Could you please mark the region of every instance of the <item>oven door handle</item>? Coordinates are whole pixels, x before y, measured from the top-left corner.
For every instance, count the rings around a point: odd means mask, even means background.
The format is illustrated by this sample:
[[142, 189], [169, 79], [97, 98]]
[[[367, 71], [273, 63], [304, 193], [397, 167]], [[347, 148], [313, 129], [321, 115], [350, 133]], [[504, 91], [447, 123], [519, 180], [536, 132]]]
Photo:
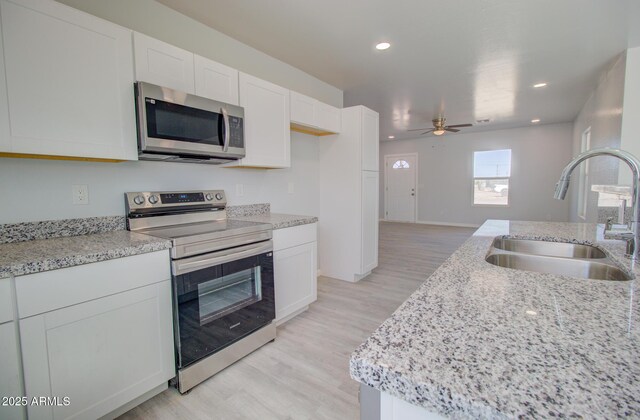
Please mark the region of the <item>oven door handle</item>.
[[223, 117], [225, 129], [224, 128], [224, 132], [223, 151], [226, 152], [228, 151], [230, 135], [230, 131], [229, 118], [228, 113], [225, 107], [221, 107], [221, 112]]
[[189, 258], [172, 262], [172, 274], [175, 276], [184, 274], [210, 267], [265, 253], [273, 250], [273, 242], [270, 240], [254, 244], [233, 248], [233, 249], [221, 251]]

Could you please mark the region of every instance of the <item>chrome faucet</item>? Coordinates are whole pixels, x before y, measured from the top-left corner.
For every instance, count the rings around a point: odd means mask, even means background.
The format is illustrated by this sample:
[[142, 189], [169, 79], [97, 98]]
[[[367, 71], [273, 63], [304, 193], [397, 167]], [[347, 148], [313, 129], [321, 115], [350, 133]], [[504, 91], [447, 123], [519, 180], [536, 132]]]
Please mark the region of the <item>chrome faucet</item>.
[[633, 206], [632, 219], [630, 223], [631, 234], [630, 241], [627, 248], [628, 253], [633, 260], [640, 260], [640, 232], [639, 228], [640, 214], [640, 162], [635, 156], [628, 152], [623, 150], [611, 148], [599, 148], [584, 152], [575, 157], [563, 170], [560, 179], [556, 185], [554, 197], [560, 200], [564, 200], [569, 186], [571, 173], [579, 164], [585, 160], [595, 156], [607, 155], [616, 157], [628, 164], [633, 174], [633, 187], [632, 196]]

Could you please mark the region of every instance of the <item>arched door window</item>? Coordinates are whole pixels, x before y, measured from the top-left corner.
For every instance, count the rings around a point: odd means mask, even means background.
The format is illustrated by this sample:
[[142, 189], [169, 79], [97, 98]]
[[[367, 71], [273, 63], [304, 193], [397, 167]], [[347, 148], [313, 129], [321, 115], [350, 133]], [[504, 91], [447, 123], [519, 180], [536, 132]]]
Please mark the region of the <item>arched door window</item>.
[[403, 160], [398, 160], [393, 164], [392, 168], [395, 169], [409, 169], [410, 167], [409, 163], [407, 161]]

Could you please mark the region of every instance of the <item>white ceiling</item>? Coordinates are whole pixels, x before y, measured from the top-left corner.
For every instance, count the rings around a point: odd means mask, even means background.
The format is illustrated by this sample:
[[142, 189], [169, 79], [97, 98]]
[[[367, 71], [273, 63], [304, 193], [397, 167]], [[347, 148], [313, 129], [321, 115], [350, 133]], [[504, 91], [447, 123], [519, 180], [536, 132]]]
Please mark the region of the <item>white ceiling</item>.
[[[392, 134], [398, 139], [416, 137], [415, 133], [406, 133], [407, 128], [430, 127], [432, 118], [444, 113], [448, 124], [475, 123], [479, 119], [490, 118], [492, 122], [474, 127], [466, 131], [524, 126], [539, 117], [543, 123], [573, 121], [597, 82], [598, 75], [627, 45], [629, 3], [635, 0], [294, 0], [159, 0], [157, 1], [344, 90], [345, 106], [362, 104], [380, 112], [381, 140]], [[388, 40], [392, 45], [388, 51], [376, 51], [374, 44]], [[548, 87], [534, 90], [531, 85], [541, 81], [548, 82]]]

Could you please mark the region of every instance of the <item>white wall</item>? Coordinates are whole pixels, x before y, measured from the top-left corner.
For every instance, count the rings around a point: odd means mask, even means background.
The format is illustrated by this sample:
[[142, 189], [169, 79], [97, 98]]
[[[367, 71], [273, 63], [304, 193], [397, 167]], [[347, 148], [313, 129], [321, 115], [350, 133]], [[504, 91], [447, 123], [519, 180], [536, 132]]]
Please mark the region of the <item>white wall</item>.
[[[617, 57], [601, 76], [598, 83], [593, 92], [575, 119], [573, 127], [573, 150], [572, 155], [576, 155], [580, 152], [582, 135], [586, 129], [591, 128], [591, 149], [602, 147], [620, 147], [624, 92], [625, 88], [625, 73], [626, 53]], [[618, 184], [618, 175], [619, 161], [612, 157], [599, 157], [589, 160], [589, 185], [607, 185]], [[597, 193], [591, 192], [589, 187], [589, 193], [586, 212], [586, 222], [597, 222]], [[569, 190], [570, 212], [570, 220], [574, 222], [580, 222], [584, 221], [577, 216], [578, 196], [578, 189], [574, 187]], [[574, 177], [574, 182], [577, 186], [577, 177]]]
[[[487, 219], [535, 220], [566, 221], [568, 217], [569, 202], [552, 199], [554, 188], [562, 169], [571, 157], [571, 145], [572, 123], [565, 123], [521, 128], [422, 138], [381, 143], [381, 175], [384, 173], [384, 155], [418, 152], [419, 164], [418, 201], [418, 221], [423, 222], [480, 225]], [[510, 183], [510, 205], [504, 208], [473, 206], [473, 151], [512, 149], [512, 175]], [[384, 215], [384, 183], [381, 176], [380, 215]]]
[[[152, 162], [101, 163], [21, 159], [0, 159], [0, 224], [5, 223], [99, 216], [125, 215], [123, 192], [133, 191], [195, 189], [225, 189], [230, 205], [270, 202], [274, 212], [283, 212], [296, 214], [317, 215], [319, 183], [318, 173], [319, 167], [318, 137], [292, 133], [291, 156], [291, 168], [270, 170], [226, 168], [210, 165]], [[89, 189], [89, 205], [72, 205], [71, 186], [75, 184], [87, 184]], [[236, 184], [244, 184], [244, 197], [236, 196]], [[288, 194], [289, 182], [293, 183], [294, 193]]]
[[343, 92], [336, 88], [292, 66], [263, 53], [226, 35], [169, 8], [153, 0], [57, 0], [70, 6], [185, 49], [282, 86], [316, 98], [322, 101], [341, 108], [343, 104]]
[[[640, 159], [640, 47], [627, 49], [626, 58], [626, 64], [624, 86], [624, 95], [621, 134], [621, 148], [630, 152]], [[623, 164], [620, 169], [618, 183], [631, 185], [632, 181], [631, 171]]]

